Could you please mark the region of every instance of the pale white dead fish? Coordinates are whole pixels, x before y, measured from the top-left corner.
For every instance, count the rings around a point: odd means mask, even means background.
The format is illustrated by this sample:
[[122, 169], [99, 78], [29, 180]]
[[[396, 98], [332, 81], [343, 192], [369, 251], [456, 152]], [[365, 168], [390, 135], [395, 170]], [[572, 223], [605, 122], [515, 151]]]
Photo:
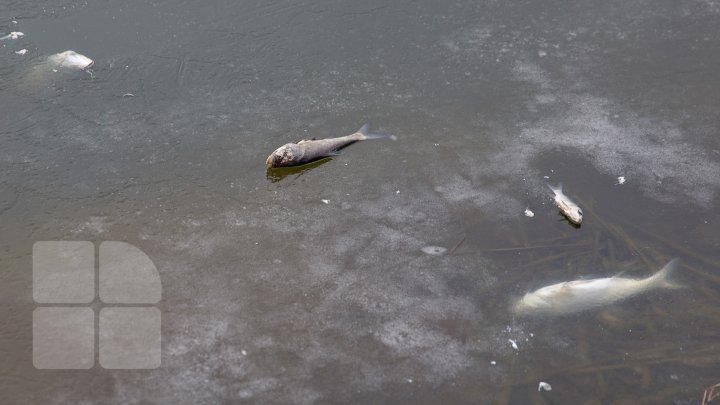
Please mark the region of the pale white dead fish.
[[554, 201], [556, 205], [565, 216], [574, 224], [581, 224], [583, 218], [583, 214], [581, 208], [562, 192], [564, 191], [561, 183], [556, 188], [547, 183], [547, 185], [554, 193]]
[[27, 90], [33, 90], [45, 88], [54, 83], [59, 83], [63, 80], [82, 75], [87, 75], [90, 71], [89, 69], [94, 65], [94, 61], [86, 56], [71, 50], [51, 55], [33, 64], [28, 70], [24, 78], [20, 81], [19, 86]]
[[93, 60], [83, 55], [71, 50], [62, 52], [49, 56], [47, 60], [57, 68], [66, 68], [87, 69], [93, 66], [94, 62]]
[[644, 279], [633, 279], [618, 277], [614, 277], [585, 280], [578, 280], [560, 283], [544, 287], [526, 294], [514, 305], [513, 310], [517, 315], [561, 315], [575, 313], [610, 304], [626, 299], [651, 290], [659, 289], [680, 288], [681, 286], [669, 280], [669, 276], [678, 267], [679, 259], [672, 260], [656, 273]]
[[422, 252], [431, 255], [440, 255], [444, 254], [447, 250], [446, 248], [438, 246], [426, 246], [421, 249]]
[[369, 124], [366, 124], [355, 133], [341, 137], [316, 140], [317, 139], [305, 139], [295, 143], [289, 143], [282, 146], [270, 154], [266, 160], [266, 165], [274, 168], [281, 167], [297, 166], [330, 156], [334, 156], [338, 154], [339, 150], [355, 142], [370, 139], [384, 138], [386, 135], [375, 134], [369, 133]]
[[12, 32], [4, 36], [0, 37], [0, 40], [13, 39], [17, 39], [24, 36], [25, 34], [21, 32]]

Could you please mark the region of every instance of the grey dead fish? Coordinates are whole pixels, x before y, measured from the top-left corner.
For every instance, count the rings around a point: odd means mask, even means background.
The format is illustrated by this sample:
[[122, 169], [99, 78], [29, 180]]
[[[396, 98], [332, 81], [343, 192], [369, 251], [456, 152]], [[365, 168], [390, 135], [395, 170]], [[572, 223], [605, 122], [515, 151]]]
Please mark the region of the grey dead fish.
[[682, 286], [669, 280], [669, 276], [674, 272], [680, 260], [676, 258], [672, 260], [656, 273], [644, 279], [634, 279], [618, 277], [619, 276], [586, 280], [577, 280], [550, 285], [526, 294], [514, 304], [513, 311], [519, 315], [561, 315], [575, 313], [606, 305], [629, 298], [650, 290], [679, 288]]
[[268, 156], [265, 163], [272, 168], [296, 166], [305, 164], [323, 158], [337, 155], [340, 150], [355, 142], [365, 140], [382, 138], [386, 135], [369, 133], [369, 124], [365, 124], [355, 133], [342, 137], [322, 139], [305, 139], [295, 143], [289, 143], [284, 145], [277, 149]]
[[581, 224], [583, 217], [582, 209], [563, 193], [563, 187], [561, 182], [556, 188], [546, 183], [549, 188], [553, 191], [555, 204], [566, 217], [573, 223], [579, 225]]

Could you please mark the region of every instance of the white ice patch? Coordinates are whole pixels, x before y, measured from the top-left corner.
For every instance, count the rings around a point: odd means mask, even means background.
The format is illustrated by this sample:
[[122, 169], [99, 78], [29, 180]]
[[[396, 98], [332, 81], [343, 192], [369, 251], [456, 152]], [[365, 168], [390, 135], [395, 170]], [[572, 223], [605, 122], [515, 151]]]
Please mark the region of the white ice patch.
[[[623, 108], [606, 99], [587, 94], [577, 94], [563, 88], [563, 84], [555, 81], [542, 69], [532, 63], [520, 62], [515, 65], [514, 73], [517, 79], [536, 86], [539, 94], [552, 94], [558, 99], [553, 105], [555, 113], [545, 114], [540, 120], [524, 123], [519, 136], [505, 140], [502, 148], [483, 169], [484, 175], [499, 177], [522, 177], [527, 175], [528, 168], [536, 157], [553, 150], [564, 149], [590, 160], [597, 170], [605, 174], [624, 172], [644, 193], [657, 200], [668, 203], [690, 202], [706, 208], [710, 207], [720, 188], [720, 163], [712, 159], [707, 149], [691, 143], [679, 127], [659, 118], [653, 119], [640, 117], [626, 110], [621, 117], [615, 117], [614, 113]], [[530, 99], [528, 109], [535, 109], [534, 100]], [[468, 156], [468, 161], [475, 161], [476, 155]]]

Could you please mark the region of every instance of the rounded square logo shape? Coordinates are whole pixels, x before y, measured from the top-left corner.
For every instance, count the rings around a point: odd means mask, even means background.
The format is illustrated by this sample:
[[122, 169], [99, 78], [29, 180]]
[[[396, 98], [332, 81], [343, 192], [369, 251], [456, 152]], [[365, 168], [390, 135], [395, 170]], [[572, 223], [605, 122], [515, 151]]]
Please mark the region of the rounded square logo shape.
[[95, 255], [94, 246], [91, 242], [83, 241], [44, 241], [33, 244], [33, 299], [39, 303], [55, 303], [59, 304], [76, 303], [91, 303], [95, 297]]
[[146, 254], [134, 246], [124, 242], [116, 241], [105, 241], [100, 244], [99, 251], [99, 297], [105, 303], [120, 303], [155, 304], [161, 300], [161, 283], [159, 274], [154, 264]]
[[102, 367], [108, 369], [154, 369], [159, 367], [161, 362], [161, 315], [160, 310], [154, 307], [107, 307], [100, 310], [99, 325], [99, 362]]
[[33, 365], [39, 369], [88, 369], [94, 366], [95, 350], [95, 339], [94, 312], [91, 308], [73, 307], [41, 307], [35, 309], [33, 313]]

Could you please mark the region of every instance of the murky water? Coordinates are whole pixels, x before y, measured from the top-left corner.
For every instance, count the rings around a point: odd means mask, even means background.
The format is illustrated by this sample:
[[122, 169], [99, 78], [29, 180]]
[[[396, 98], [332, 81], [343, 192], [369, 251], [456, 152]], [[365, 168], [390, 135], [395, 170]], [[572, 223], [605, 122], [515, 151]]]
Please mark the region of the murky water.
[[[3, 403], [332, 403], [699, 403], [705, 388], [720, 381], [720, 204], [720, 144], [717, 137], [720, 84], [720, 3], [711, 0], [676, 2], [403, 2], [185, 1], [8, 2], [0, 8], [0, 32], [23, 31], [23, 38], [0, 41], [0, 387]], [[162, 366], [155, 370], [36, 370], [32, 362], [32, 244], [41, 240], [124, 240], [140, 248], [154, 260], [162, 279]], [[560, 281], [609, 276], [646, 277], [674, 257], [684, 259], [678, 277], [686, 289], [654, 292], [598, 310], [567, 317], [515, 318], [509, 305], [525, 292]], [[341, 156], [295, 171], [266, 172], [263, 162], [272, 149], [292, 140], [349, 134], [367, 121], [396, 139], [365, 141], [347, 148]], [[49, 54], [72, 49], [96, 60], [92, 75], [38, 77], [28, 73]], [[559, 183], [586, 211], [583, 226], [574, 228], [555, 209], [544, 182]], [[539, 381], [551, 383], [552, 391], [538, 393]]]

